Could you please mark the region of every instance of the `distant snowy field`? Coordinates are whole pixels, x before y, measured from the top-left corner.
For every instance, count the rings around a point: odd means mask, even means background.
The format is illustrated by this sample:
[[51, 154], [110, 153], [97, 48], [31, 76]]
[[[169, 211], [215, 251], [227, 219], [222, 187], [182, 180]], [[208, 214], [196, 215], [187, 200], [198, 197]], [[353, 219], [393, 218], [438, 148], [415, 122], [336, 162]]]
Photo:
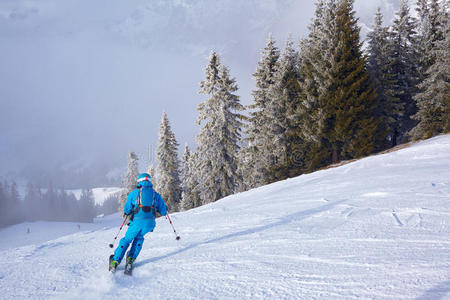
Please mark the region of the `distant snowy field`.
[[[102, 187], [100, 188], [94, 188], [92, 189], [94, 201], [96, 205], [102, 205], [105, 200], [110, 196], [116, 194], [118, 194], [122, 189], [123, 188], [115, 187]], [[81, 189], [78, 189], [74, 190], [67, 190], [67, 192], [70, 192], [74, 194], [77, 199], [81, 199], [80, 198], [82, 191]]]
[[[108, 246], [116, 233], [121, 222], [119, 213], [102, 219], [102, 223], [81, 225], [81, 230], [66, 235], [63, 231], [64, 225], [74, 228], [76, 224], [42, 223], [39, 228], [26, 233], [27, 224], [20, 224], [0, 231], [0, 287], [2, 299], [259, 299], [450, 299], [450, 135], [434, 138], [394, 152], [370, 157], [338, 167], [301, 176], [228, 197], [214, 203], [182, 213], [172, 214], [172, 220], [182, 239], [176, 242], [171, 228], [165, 218], [158, 218], [155, 232], [147, 235], [143, 250], [137, 261], [133, 277], [123, 276], [123, 264], [114, 276], [107, 271], [107, 260], [111, 250]], [[59, 227], [61, 236], [54, 239], [49, 233]], [[15, 244], [11, 240], [23, 241], [20, 247]]]

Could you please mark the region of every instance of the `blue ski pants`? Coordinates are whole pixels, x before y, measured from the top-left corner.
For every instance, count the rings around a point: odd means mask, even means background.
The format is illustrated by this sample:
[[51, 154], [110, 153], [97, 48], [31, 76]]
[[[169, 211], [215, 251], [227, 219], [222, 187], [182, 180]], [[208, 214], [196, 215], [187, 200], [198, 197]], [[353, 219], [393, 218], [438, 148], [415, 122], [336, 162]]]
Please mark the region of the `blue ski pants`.
[[125, 235], [120, 241], [120, 242], [114, 253], [114, 258], [112, 259], [116, 261], [120, 264], [130, 244], [132, 243], [128, 256], [130, 256], [134, 259], [136, 259], [140, 252], [144, 241], [144, 235], [148, 233], [148, 232], [152, 232], [155, 227], [155, 219], [136, 219], [131, 222]]

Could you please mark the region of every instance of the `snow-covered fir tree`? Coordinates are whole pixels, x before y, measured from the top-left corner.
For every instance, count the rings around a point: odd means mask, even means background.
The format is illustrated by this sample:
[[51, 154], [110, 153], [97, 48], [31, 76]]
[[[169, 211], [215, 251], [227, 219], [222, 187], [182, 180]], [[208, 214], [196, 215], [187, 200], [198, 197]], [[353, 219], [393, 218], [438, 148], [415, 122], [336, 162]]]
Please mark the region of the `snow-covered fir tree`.
[[188, 166], [189, 164], [189, 176], [187, 176], [187, 180], [186, 185], [190, 191], [193, 204], [194, 207], [198, 207], [202, 205], [202, 201], [200, 197], [200, 187], [199, 183], [200, 181], [199, 177], [198, 177], [200, 173], [199, 170], [199, 162], [201, 161], [199, 158], [198, 152], [191, 152], [190, 154], [189, 161]]
[[139, 175], [138, 164], [138, 157], [134, 151], [130, 151], [128, 155], [128, 162], [127, 171], [124, 176], [122, 180], [122, 187], [124, 188], [121, 193], [119, 199], [119, 208], [123, 213], [123, 208], [126, 202], [128, 194], [134, 189], [136, 188], [137, 184], [137, 179]]
[[447, 6], [443, 2], [442, 13], [439, 21], [441, 25], [435, 29], [442, 32], [437, 34], [443, 35], [443, 39], [435, 42], [432, 52], [434, 59], [434, 63], [430, 66], [425, 74], [425, 79], [419, 86], [420, 92], [414, 97], [417, 102], [418, 111], [413, 117], [420, 122], [411, 132], [413, 138], [418, 139], [428, 138], [441, 133], [445, 133], [450, 131], [450, 80], [449, 76], [450, 72], [450, 32], [448, 24]]
[[198, 172], [200, 197], [203, 203], [213, 202], [221, 198], [231, 194], [235, 191], [239, 180], [237, 169], [238, 160], [237, 155], [239, 148], [238, 144], [240, 137], [240, 132], [242, 124], [242, 116], [239, 112], [245, 108], [240, 104], [239, 98], [235, 93], [238, 88], [234, 78], [230, 78], [228, 69], [220, 64], [219, 56], [215, 52], [211, 52], [208, 65], [205, 70], [206, 76], [205, 80], [200, 83], [201, 88], [199, 93], [209, 96], [207, 100], [198, 106], [199, 115], [197, 121], [202, 127], [197, 139], [199, 146], [197, 150], [198, 156]]
[[389, 56], [393, 76], [397, 83], [396, 93], [394, 97], [399, 98], [399, 102], [403, 105], [404, 113], [397, 121], [397, 125], [394, 129], [393, 136], [393, 146], [404, 141], [407, 133], [417, 123], [410, 118], [417, 110], [415, 102], [413, 98], [417, 91], [416, 85], [419, 79], [419, 74], [417, 68], [417, 52], [415, 48], [416, 42], [416, 20], [410, 15], [410, 8], [407, 0], [402, 0], [398, 11], [395, 16], [394, 23], [391, 29], [391, 44]]
[[327, 70], [331, 68], [332, 49], [336, 48], [336, 34], [337, 30], [335, 13], [337, 9], [336, 1], [332, 0], [327, 1], [320, 0], [316, 3], [315, 16], [312, 23], [309, 27], [309, 37], [301, 41], [300, 46], [300, 65], [299, 70], [302, 70], [303, 86], [305, 96], [298, 108], [298, 114], [302, 120], [299, 124], [301, 134], [307, 150], [304, 169], [308, 171], [311, 171], [322, 165], [322, 161], [327, 160], [329, 153], [323, 151], [322, 139], [326, 118], [323, 108], [319, 100], [321, 95], [326, 92], [328, 86], [331, 84], [329, 78], [324, 70]]
[[151, 176], [151, 180], [153, 185], [153, 189], [156, 190], [157, 190], [157, 179], [155, 173], [155, 169], [153, 165], [151, 164], [150, 164], [147, 169], [147, 173]]
[[429, 0], [417, 0], [415, 9], [417, 13], [417, 22], [416, 27], [417, 33], [416, 44], [415, 44], [417, 55], [419, 74], [419, 81], [423, 80], [426, 71], [431, 64], [426, 61], [430, 58], [429, 53], [432, 48], [432, 44], [430, 42], [430, 38], [432, 33], [429, 15], [430, 14], [429, 7]]
[[190, 172], [189, 169], [190, 151], [188, 145], [185, 145], [185, 149], [181, 160], [181, 169], [180, 176], [182, 188], [182, 199], [180, 205], [180, 210], [184, 211], [193, 208], [193, 201], [187, 196], [189, 193], [189, 189], [186, 185], [187, 180]]
[[159, 132], [159, 136], [157, 152], [157, 163], [158, 161], [157, 172], [158, 177], [157, 179], [158, 191], [165, 201], [170, 211], [178, 211], [181, 198], [181, 184], [179, 171], [180, 169], [180, 163], [178, 157], [178, 147], [179, 145], [171, 128], [166, 112], [163, 112]]
[[310, 45], [312, 48], [312, 58], [310, 63], [314, 66], [314, 71], [312, 75], [314, 76], [317, 86], [317, 96], [326, 92], [331, 83], [328, 74], [323, 70], [329, 70], [332, 66], [332, 59], [339, 40], [338, 35], [337, 18], [336, 14], [338, 7], [338, 0], [329, 0], [323, 3], [319, 2], [316, 8], [316, 18], [320, 18], [312, 23], [312, 29], [310, 37]]
[[186, 144], [184, 153], [182, 157], [182, 170], [181, 174], [182, 188], [182, 194], [181, 209], [185, 211], [195, 207], [198, 201], [198, 193], [196, 193], [196, 188], [198, 184], [196, 179], [195, 172], [194, 173], [195, 167], [194, 157], [189, 148]]
[[370, 73], [372, 82], [377, 92], [377, 102], [376, 111], [377, 115], [380, 119], [380, 125], [379, 127], [380, 137], [377, 141], [377, 150], [380, 150], [391, 147], [396, 134], [399, 130], [397, 125], [404, 112], [403, 106], [396, 94], [398, 86], [395, 74], [392, 71], [392, 61], [389, 56], [391, 43], [388, 27], [383, 26], [383, 16], [379, 7], [374, 19], [373, 30], [367, 35], [368, 43], [368, 69]]
[[266, 121], [270, 126], [268, 133], [268, 143], [266, 144], [267, 150], [271, 155], [266, 163], [269, 165], [269, 179], [271, 182], [284, 179], [301, 173], [297, 171], [299, 162], [296, 156], [301, 140], [299, 139], [298, 128], [297, 108], [301, 102], [302, 90], [298, 70], [298, 53], [294, 48], [292, 40], [288, 38], [285, 48], [278, 62], [274, 76], [274, 82], [269, 88], [268, 94], [271, 100], [268, 104], [268, 118]]
[[254, 103], [249, 106], [249, 116], [245, 125], [245, 141], [247, 145], [241, 149], [239, 162], [240, 161], [239, 169], [243, 179], [241, 190], [258, 187], [265, 184], [269, 183], [267, 159], [270, 154], [267, 146], [270, 142], [268, 132], [271, 130], [270, 125], [267, 121], [269, 117], [268, 105], [271, 100], [269, 97], [269, 88], [274, 82], [274, 76], [277, 66], [279, 55], [279, 51], [271, 35], [269, 37], [267, 44], [263, 51], [256, 71], [253, 75], [256, 82], [256, 88], [252, 93]]
[[[314, 48], [310, 47], [310, 41], [304, 39], [300, 41], [298, 73], [298, 79], [301, 90], [299, 97], [299, 102], [297, 103], [295, 120], [296, 129], [294, 137], [296, 140], [296, 147], [294, 150], [293, 157], [297, 166], [297, 171], [304, 172], [310, 170], [310, 162], [317, 148], [320, 147], [320, 134], [323, 129], [324, 121], [322, 110], [319, 104], [318, 97], [318, 83], [315, 79], [315, 75], [316, 70], [312, 64], [314, 60]], [[294, 175], [300, 175], [298, 172]]]
[[436, 59], [436, 52], [432, 50], [438, 45], [436, 44], [444, 39], [444, 31], [442, 28], [446, 26], [447, 20], [447, 8], [444, 7], [448, 5], [448, 1], [431, 0], [418, 0], [416, 4], [417, 18], [417, 32], [416, 43], [414, 46], [417, 53], [417, 65], [420, 81], [423, 81], [429, 68], [433, 65]]

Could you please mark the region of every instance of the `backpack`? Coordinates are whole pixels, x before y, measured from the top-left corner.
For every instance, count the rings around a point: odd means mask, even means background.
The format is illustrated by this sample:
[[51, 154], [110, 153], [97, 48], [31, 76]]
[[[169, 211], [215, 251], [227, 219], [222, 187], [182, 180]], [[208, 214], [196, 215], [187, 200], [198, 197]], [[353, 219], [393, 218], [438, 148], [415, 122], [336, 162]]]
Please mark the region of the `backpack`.
[[151, 206], [143, 206], [141, 203], [141, 197], [142, 187], [139, 188], [138, 201], [137, 206], [132, 211], [132, 215], [131, 220], [133, 220], [135, 214], [139, 213], [139, 212], [142, 207], [143, 212], [147, 213], [151, 211], [152, 211], [154, 217], [156, 218], [155, 199], [155, 192], [152, 188], [153, 196], [153, 202]]

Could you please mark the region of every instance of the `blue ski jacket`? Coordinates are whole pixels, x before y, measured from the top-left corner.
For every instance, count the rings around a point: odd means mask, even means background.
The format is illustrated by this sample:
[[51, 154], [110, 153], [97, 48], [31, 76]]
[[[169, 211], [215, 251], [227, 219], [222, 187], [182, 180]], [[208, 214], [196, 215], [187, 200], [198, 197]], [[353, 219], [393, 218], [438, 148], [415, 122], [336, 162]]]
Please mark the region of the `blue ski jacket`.
[[155, 211], [159, 212], [162, 216], [167, 214], [167, 207], [165, 203], [160, 194], [153, 190], [153, 184], [149, 181], [143, 181], [139, 183], [137, 190], [136, 188], [128, 195], [126, 203], [124, 207], [124, 213], [128, 215], [131, 214], [141, 203], [141, 209], [140, 207], [139, 212], [134, 214], [134, 220], [147, 220], [155, 222], [155, 217], [153, 213], [153, 209], [148, 210], [150, 211], [145, 212], [143, 208], [154, 207]]

